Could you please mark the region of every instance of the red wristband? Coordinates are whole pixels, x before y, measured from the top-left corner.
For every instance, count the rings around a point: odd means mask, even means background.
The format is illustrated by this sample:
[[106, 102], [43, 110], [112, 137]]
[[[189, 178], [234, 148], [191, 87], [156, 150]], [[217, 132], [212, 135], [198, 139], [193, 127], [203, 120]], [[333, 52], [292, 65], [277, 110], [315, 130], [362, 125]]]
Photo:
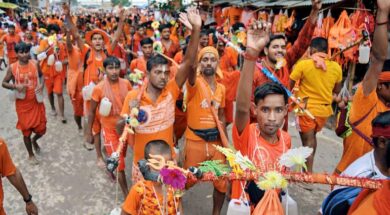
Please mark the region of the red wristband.
[[255, 56], [248, 54], [250, 53], [244, 52], [243, 55], [244, 59], [248, 60], [249, 61], [257, 61], [258, 57], [259, 56]]

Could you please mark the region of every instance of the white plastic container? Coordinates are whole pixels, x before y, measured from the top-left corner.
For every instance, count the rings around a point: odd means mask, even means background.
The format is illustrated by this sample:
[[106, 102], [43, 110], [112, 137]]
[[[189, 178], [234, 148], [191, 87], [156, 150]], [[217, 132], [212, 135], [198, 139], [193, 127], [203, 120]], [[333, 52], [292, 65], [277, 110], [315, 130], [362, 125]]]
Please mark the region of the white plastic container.
[[55, 62], [55, 58], [53, 54], [52, 54], [50, 55], [49, 56], [47, 61], [47, 65], [49, 66], [52, 66]]
[[105, 97], [101, 100], [99, 108], [99, 113], [100, 115], [105, 117], [109, 115], [112, 107], [112, 103], [110, 102], [108, 98]]
[[38, 93], [37, 92], [35, 93], [37, 102], [39, 103], [43, 103], [43, 92], [42, 91]]
[[95, 85], [92, 81], [90, 84], [82, 88], [82, 92], [83, 98], [86, 102], [87, 101], [91, 100], [93, 89], [95, 86]]
[[[293, 199], [287, 194], [283, 195], [282, 196], [282, 205], [284, 210], [284, 214], [293, 215], [298, 215], [298, 207], [297, 202]], [[287, 211], [288, 209], [288, 213]]]
[[61, 61], [56, 61], [55, 64], [55, 68], [56, 72], [62, 72], [63, 70], [63, 66]]
[[46, 52], [43, 52], [39, 54], [38, 53], [37, 58], [40, 62], [41, 61], [47, 58], [47, 56]]
[[120, 66], [121, 70], [125, 70], [126, 68], [126, 63], [123, 59], [119, 59], [120, 61]]
[[369, 62], [370, 56], [370, 47], [366, 45], [362, 44], [359, 47], [359, 56], [358, 60], [360, 64], [367, 64]]
[[236, 199], [231, 199], [229, 203], [227, 211], [227, 215], [250, 215], [250, 208], [249, 203], [245, 202], [244, 200]]
[[25, 99], [26, 95], [26, 91], [24, 89], [22, 92], [18, 92], [20, 91], [15, 90], [15, 98], [17, 99], [21, 99], [21, 100]]

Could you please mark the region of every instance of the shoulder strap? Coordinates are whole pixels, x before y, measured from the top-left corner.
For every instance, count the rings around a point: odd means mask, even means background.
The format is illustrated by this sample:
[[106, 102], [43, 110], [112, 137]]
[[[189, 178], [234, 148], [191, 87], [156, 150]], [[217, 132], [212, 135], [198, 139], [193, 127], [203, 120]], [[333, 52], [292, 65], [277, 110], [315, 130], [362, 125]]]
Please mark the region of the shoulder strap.
[[223, 129], [218, 117], [218, 115], [214, 107], [211, 103], [211, 98], [210, 94], [206, 91], [207, 87], [204, 83], [203, 80], [199, 79], [200, 81], [198, 82], [200, 85], [202, 95], [204, 96], [208, 104], [210, 111], [217, 126], [219, 132], [223, 147], [228, 147], [228, 142], [224, 129]]
[[378, 104], [375, 104], [369, 111], [369, 112], [365, 114], [362, 118], [353, 123], [352, 124], [348, 118], [348, 122], [351, 126], [352, 130], [368, 143], [373, 146], [372, 139], [368, 137], [356, 127], [361, 124], [368, 116], [373, 110], [376, 106]]
[[85, 55], [84, 60], [83, 68], [83, 72], [85, 72], [86, 69], [88, 65], [87, 66], [87, 62], [88, 60], [90, 55], [91, 49], [88, 49]]

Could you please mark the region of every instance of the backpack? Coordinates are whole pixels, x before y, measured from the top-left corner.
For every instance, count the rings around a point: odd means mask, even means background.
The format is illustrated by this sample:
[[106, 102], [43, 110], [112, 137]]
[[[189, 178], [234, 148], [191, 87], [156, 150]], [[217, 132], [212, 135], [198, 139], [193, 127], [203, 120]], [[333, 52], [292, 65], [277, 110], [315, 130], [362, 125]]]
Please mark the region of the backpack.
[[361, 192], [362, 188], [352, 187], [348, 187], [344, 188], [341, 188], [333, 191], [327, 196], [322, 205], [322, 214], [325, 215], [336, 215], [347, 214], [349, 209], [360, 192]]

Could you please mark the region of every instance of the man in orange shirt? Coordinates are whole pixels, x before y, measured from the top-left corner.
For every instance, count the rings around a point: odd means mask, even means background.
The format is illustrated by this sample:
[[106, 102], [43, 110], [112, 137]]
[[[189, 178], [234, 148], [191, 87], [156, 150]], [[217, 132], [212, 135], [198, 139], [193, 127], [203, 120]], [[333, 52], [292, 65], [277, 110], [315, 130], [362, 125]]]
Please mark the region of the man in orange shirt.
[[[0, 42], [0, 69], [1, 67], [1, 66], [3, 63], [6, 69], [7, 66], [6, 62], [4, 58], [5, 57], [4, 54], [4, 43]], [[4, 35], [6, 35], [6, 32], [4, 31], [2, 23], [0, 21], [0, 38], [3, 38]]]
[[[26, 211], [28, 215], [38, 215], [38, 210], [35, 204], [32, 200], [32, 197], [28, 190], [23, 178], [22, 174], [20, 172], [15, 166], [10, 155], [6, 144], [4, 140], [0, 138], [0, 177], [7, 177], [10, 183], [16, 188], [23, 198], [26, 204]], [[6, 215], [5, 211], [3, 207], [3, 195], [2, 182], [0, 178], [0, 215]]]
[[[152, 56], [147, 63], [147, 84], [144, 93], [139, 90], [133, 90], [126, 96], [121, 115], [124, 116], [129, 115], [133, 108], [137, 108], [146, 115], [147, 120], [135, 128], [135, 133], [130, 141], [134, 143], [133, 149], [134, 153], [132, 177], [133, 177], [133, 184], [142, 178], [136, 164], [140, 159], [144, 158], [144, 150], [145, 146], [148, 142], [157, 138], [165, 141], [173, 148], [174, 144], [173, 129], [175, 114], [175, 109], [176, 101], [179, 96], [181, 87], [183, 86], [188, 77], [195, 76], [194, 65], [199, 39], [201, 20], [199, 13], [195, 8], [189, 8], [187, 14], [182, 15], [180, 20], [188, 28], [193, 30], [187, 51], [176, 75], [175, 78], [169, 81], [169, 72], [168, 61], [160, 55]], [[124, 120], [121, 121], [123, 127]], [[139, 102], [136, 97], [140, 98]]]
[[169, 57], [172, 58], [174, 57], [176, 53], [180, 51], [180, 45], [174, 41], [170, 39], [171, 34], [170, 25], [166, 24], [162, 24], [161, 26], [160, 24], [159, 30], [161, 33], [161, 41], [163, 48], [163, 54], [164, 54]]
[[[213, 47], [209, 46], [200, 50], [198, 57], [198, 70], [200, 74], [198, 77], [194, 76], [190, 76], [186, 85], [187, 91], [187, 117], [188, 125], [185, 134], [185, 151], [184, 168], [188, 168], [192, 166], [198, 166], [201, 162], [209, 160], [225, 160], [225, 156], [214, 148], [213, 145], [222, 145], [220, 135], [226, 135], [226, 130], [224, 134], [220, 134], [216, 123], [221, 123], [225, 127], [225, 118], [224, 114], [225, 100], [225, 87], [216, 81], [216, 76], [219, 60], [218, 51]], [[216, 181], [214, 184], [213, 201], [214, 199], [213, 212], [214, 215], [220, 214], [223, 204], [226, 191], [226, 181]], [[211, 108], [214, 108], [218, 115], [218, 120], [214, 118]], [[212, 132], [216, 135], [201, 135]]]
[[81, 52], [77, 47], [72, 44], [71, 37], [69, 29], [67, 29], [66, 34], [66, 41], [68, 56], [68, 60], [67, 83], [67, 88], [71, 101], [73, 107], [74, 119], [78, 127], [79, 133], [82, 133], [82, 126], [83, 106], [82, 89], [83, 83], [81, 69], [82, 71], [82, 65]]
[[[92, 94], [91, 107], [88, 114], [87, 138], [89, 142], [93, 142], [92, 128], [95, 118], [95, 114], [99, 106], [99, 111], [105, 147], [108, 158], [112, 153], [117, 151], [119, 144], [119, 139], [120, 135], [116, 131], [116, 124], [120, 117], [120, 112], [125, 98], [127, 94], [131, 89], [130, 83], [126, 80], [119, 77], [120, 67], [120, 62], [118, 58], [114, 57], [109, 57], [104, 60], [103, 64], [106, 76], [94, 89]], [[124, 169], [125, 169], [124, 157], [127, 151], [124, 149], [120, 157], [118, 171], [119, 169], [118, 180], [124, 196], [127, 196], [128, 191], [125, 173]], [[107, 108], [105, 103], [104, 105], [102, 101], [111, 103], [110, 109], [104, 113], [103, 109]]]
[[130, 68], [131, 71], [134, 72], [136, 68], [137, 69], [145, 73], [146, 73], [146, 63], [151, 56], [153, 52], [153, 40], [150, 38], [146, 38], [140, 41], [141, 49], [143, 54], [142, 56], [138, 56], [138, 58], [131, 61]]
[[[390, 110], [389, 106], [390, 100], [390, 60], [386, 60], [388, 44], [388, 26], [385, 24], [377, 25], [374, 34], [372, 49], [371, 63], [365, 76], [362, 82], [358, 87], [353, 99], [349, 117], [349, 122], [353, 127], [351, 135], [344, 140], [344, 148], [342, 157], [336, 168], [335, 172], [338, 173], [342, 172], [354, 161], [372, 149], [370, 138], [372, 130], [371, 122], [379, 113]], [[388, 1], [380, 0], [378, 4], [379, 9], [376, 17], [377, 23], [383, 23], [387, 22], [390, 9], [390, 5]], [[360, 123], [355, 123], [360, 121]]]
[[[65, 19], [69, 25], [72, 35], [81, 51], [83, 62], [83, 87], [86, 87], [90, 85], [96, 85], [102, 80], [103, 76], [102, 70], [103, 64], [104, 59], [110, 54], [117, 44], [120, 36], [121, 36], [125, 17], [123, 8], [121, 9], [119, 15], [120, 18], [118, 26], [110, 44], [110, 38], [107, 33], [100, 29], [95, 29], [86, 33], [85, 38], [85, 42], [81, 38], [78, 33], [78, 31], [73, 22], [70, 13], [69, 5], [63, 4], [63, 11], [65, 15]], [[94, 125], [93, 131], [94, 135], [94, 142], [97, 154], [98, 161], [98, 165], [102, 166], [103, 162], [102, 160], [100, 140], [100, 132], [101, 128], [99, 120], [95, 120]], [[89, 112], [90, 106], [90, 98], [84, 98], [84, 113], [85, 117]], [[88, 150], [92, 150], [94, 148], [90, 146], [92, 145], [86, 143], [85, 146]], [[86, 42], [89, 46], [84, 43]]]
[[[42, 91], [44, 85], [41, 71], [37, 62], [33, 60], [30, 60], [30, 46], [22, 41], [14, 47], [18, 57], [18, 61], [10, 65], [1, 85], [6, 89], [13, 90], [15, 94], [15, 106], [18, 120], [16, 128], [22, 131], [24, 143], [28, 152], [30, 163], [34, 165], [40, 164], [39, 163], [34, 154], [33, 147], [36, 153], [40, 153], [40, 148], [37, 142], [46, 132], [46, 117]], [[9, 83], [12, 79], [14, 83]], [[33, 132], [35, 135], [31, 137]], [[40, 94], [40, 100], [38, 97]]]
[[9, 61], [9, 64], [15, 63], [17, 60], [17, 55], [15, 51], [15, 45], [21, 41], [21, 40], [20, 36], [15, 33], [15, 26], [13, 25], [9, 25], [8, 28], [8, 34], [4, 35], [0, 40], [1, 43], [5, 43], [6, 45], [7, 53]]
[[[248, 156], [251, 161], [260, 169], [264, 172], [279, 169], [278, 158], [291, 147], [291, 138], [289, 134], [280, 129], [288, 110], [288, 96], [283, 87], [275, 83], [267, 83], [257, 88], [254, 94], [256, 118], [256, 123], [250, 124], [250, 113], [252, 88], [247, 84], [253, 81], [254, 69], [257, 57], [266, 45], [269, 39], [269, 35], [270, 23], [263, 26], [260, 22], [256, 22], [248, 29], [247, 42], [248, 47], [244, 55], [244, 62], [238, 87], [235, 117], [232, 134], [235, 148], [241, 152], [244, 156]], [[242, 193], [241, 185], [246, 182], [234, 181], [232, 184], [232, 198], [239, 199]], [[255, 186], [251, 188], [249, 193], [255, 192], [261, 195], [261, 191]], [[251, 202], [256, 205], [260, 199], [252, 198]]]
[[[45, 83], [48, 96], [52, 111], [52, 115], [57, 115], [56, 108], [54, 102], [54, 93], [57, 98], [59, 112], [62, 122], [62, 123], [66, 123], [66, 119], [64, 115], [64, 105], [63, 90], [63, 86], [65, 79], [66, 67], [63, 63], [67, 56], [65, 44], [57, 38], [58, 33], [60, 33], [60, 27], [54, 24], [50, 24], [47, 28], [48, 32], [50, 36], [55, 37], [55, 41], [49, 41], [50, 39], [41, 40], [38, 49], [38, 53], [46, 52], [48, 57], [41, 61], [40, 64], [45, 79]], [[58, 70], [56, 64], [62, 64], [60, 70]], [[48, 62], [52, 55], [54, 62]]]

